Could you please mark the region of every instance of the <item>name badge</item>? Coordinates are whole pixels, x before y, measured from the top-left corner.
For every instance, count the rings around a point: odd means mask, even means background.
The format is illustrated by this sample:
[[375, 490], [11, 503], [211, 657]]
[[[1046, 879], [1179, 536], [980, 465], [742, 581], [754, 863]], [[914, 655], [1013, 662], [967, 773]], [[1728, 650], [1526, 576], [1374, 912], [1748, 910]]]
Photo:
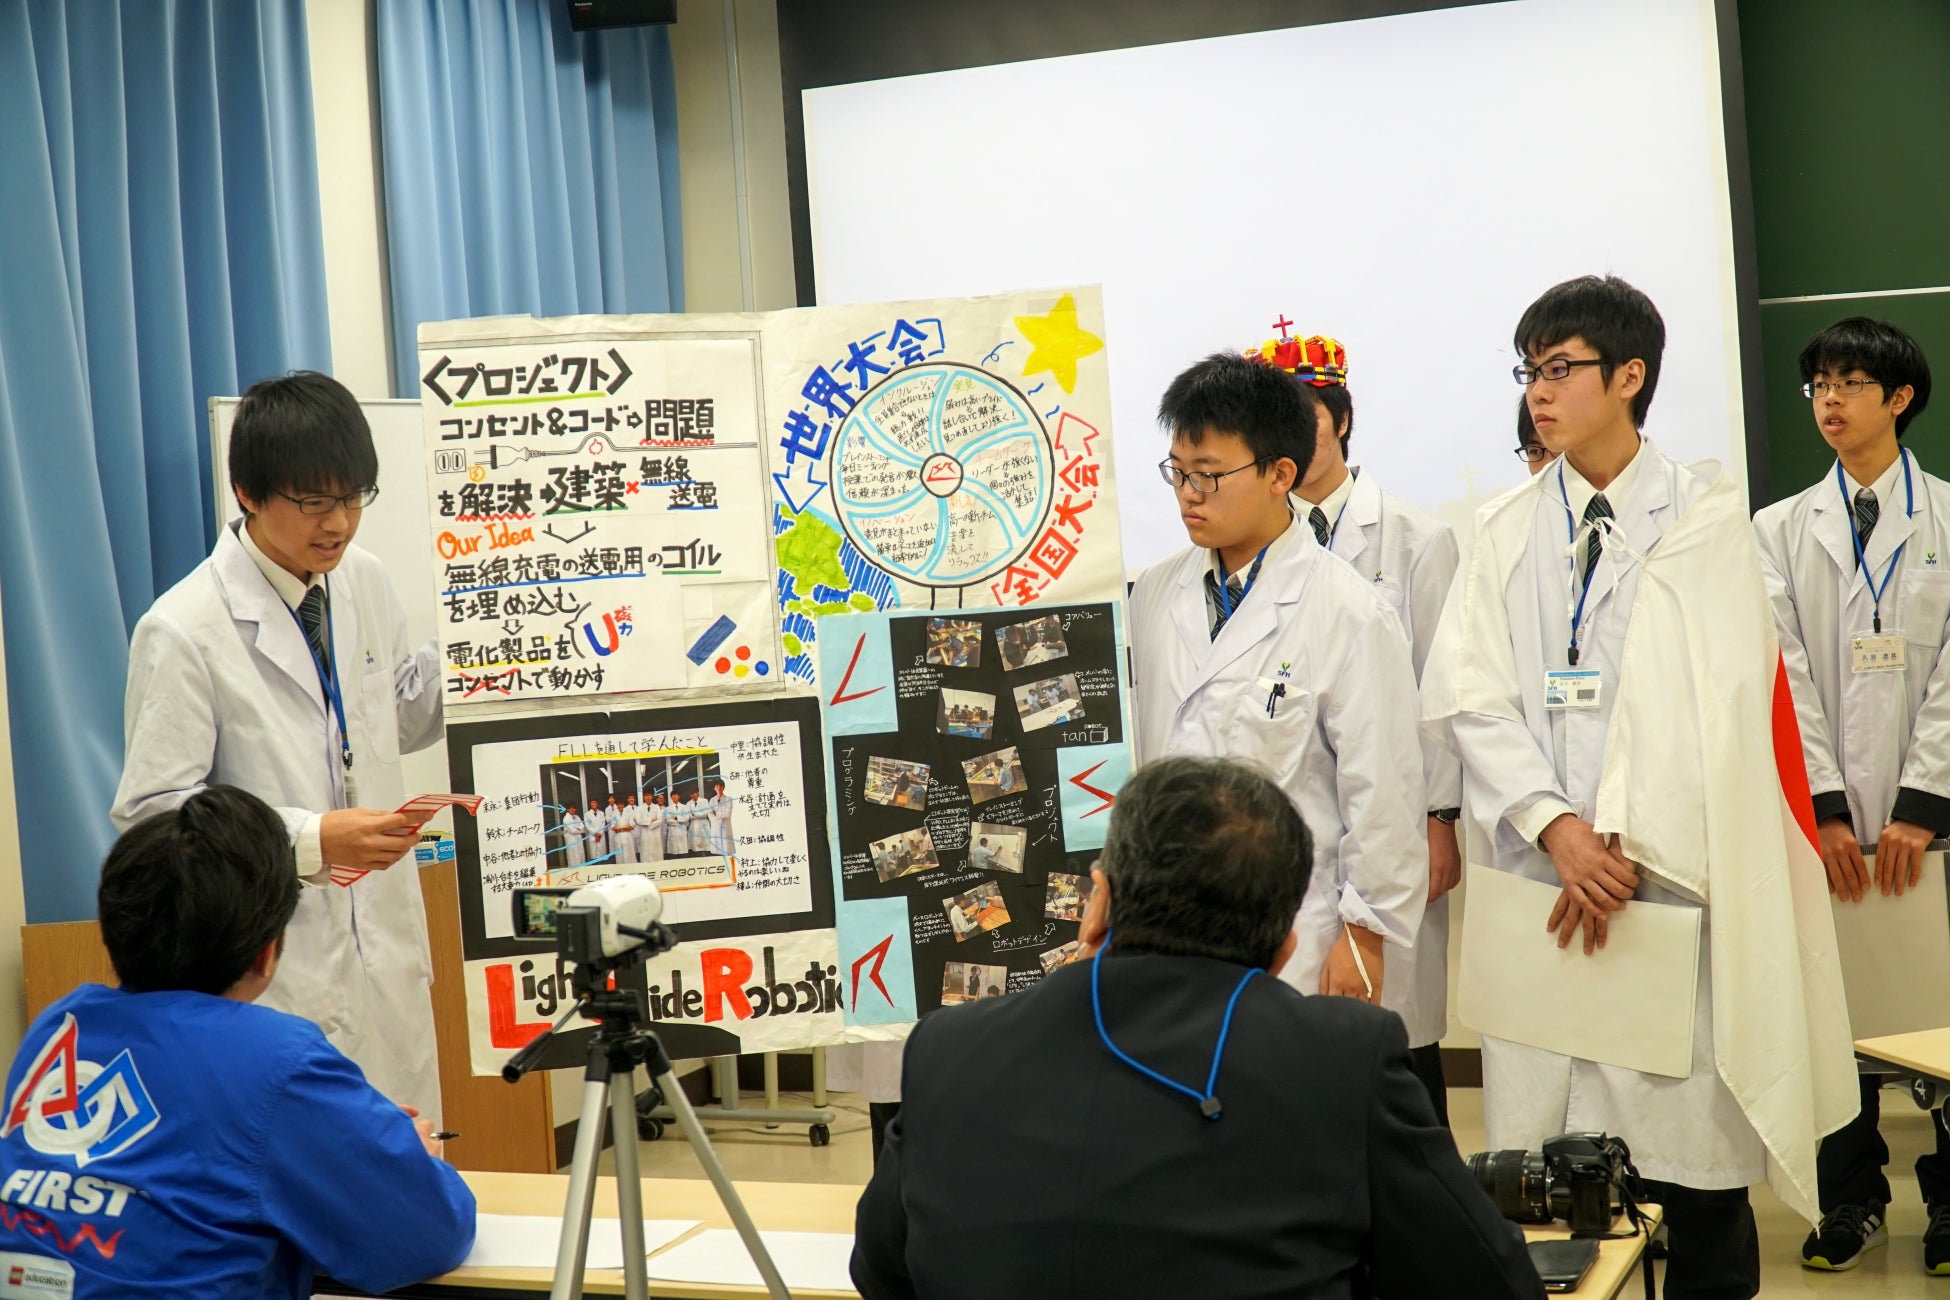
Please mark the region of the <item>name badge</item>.
[[1853, 673], [1903, 672], [1906, 667], [1906, 641], [1902, 630], [1889, 630], [1881, 633], [1860, 633], [1852, 635], [1850, 644]]
[[1550, 710], [1599, 708], [1601, 702], [1602, 676], [1599, 668], [1582, 669], [1546, 670], [1545, 705]]

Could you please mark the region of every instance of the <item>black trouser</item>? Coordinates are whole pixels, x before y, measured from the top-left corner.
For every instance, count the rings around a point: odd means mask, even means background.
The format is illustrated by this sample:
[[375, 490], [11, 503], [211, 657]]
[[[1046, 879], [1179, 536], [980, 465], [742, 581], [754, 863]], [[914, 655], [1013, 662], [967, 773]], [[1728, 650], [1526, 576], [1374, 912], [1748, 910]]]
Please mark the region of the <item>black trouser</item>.
[[[1889, 1149], [1879, 1132], [1881, 1075], [1860, 1076], [1861, 1109], [1857, 1116], [1841, 1129], [1822, 1140], [1818, 1154], [1818, 1183], [1820, 1207], [1824, 1215], [1843, 1205], [1888, 1204], [1892, 1191], [1883, 1171], [1889, 1160]], [[1936, 1149], [1917, 1158], [1915, 1170], [1924, 1202], [1928, 1205], [1950, 1204], [1950, 1138], [1941, 1109], [1933, 1112]]]
[[1757, 1228], [1747, 1189], [1704, 1191], [1647, 1179], [1643, 1185], [1649, 1199], [1663, 1206], [1668, 1239], [1663, 1291], [1666, 1300], [1750, 1300], [1759, 1293], [1761, 1273]]
[[886, 1127], [900, 1111], [900, 1102], [892, 1103], [869, 1103], [869, 1109], [871, 1146], [873, 1159], [876, 1165], [883, 1144]]
[[1432, 1044], [1411, 1049], [1412, 1069], [1428, 1092], [1438, 1119], [1445, 1127], [1449, 1126], [1445, 1080], [1443, 1072], [1440, 1044]]

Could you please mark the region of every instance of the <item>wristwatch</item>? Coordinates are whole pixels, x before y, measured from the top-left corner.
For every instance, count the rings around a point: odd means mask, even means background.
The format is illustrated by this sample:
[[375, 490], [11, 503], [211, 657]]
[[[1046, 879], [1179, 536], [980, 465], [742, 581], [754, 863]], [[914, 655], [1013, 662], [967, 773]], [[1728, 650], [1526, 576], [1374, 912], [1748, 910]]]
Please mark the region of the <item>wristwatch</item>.
[[1461, 809], [1456, 807], [1430, 811], [1429, 816], [1444, 824], [1452, 825], [1459, 821]]

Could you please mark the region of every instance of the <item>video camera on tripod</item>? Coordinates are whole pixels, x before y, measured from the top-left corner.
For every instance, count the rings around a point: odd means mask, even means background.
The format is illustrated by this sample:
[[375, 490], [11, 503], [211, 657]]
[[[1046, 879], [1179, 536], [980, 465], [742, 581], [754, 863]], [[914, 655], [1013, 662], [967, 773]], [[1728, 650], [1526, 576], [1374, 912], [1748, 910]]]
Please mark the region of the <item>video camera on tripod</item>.
[[513, 891], [514, 938], [525, 941], [553, 941], [560, 956], [574, 965], [570, 977], [575, 1001], [559, 1020], [503, 1064], [502, 1077], [513, 1084], [542, 1061], [553, 1035], [577, 1014], [598, 1024], [588, 1052], [583, 1101], [551, 1295], [552, 1300], [580, 1297], [595, 1190], [595, 1168], [607, 1115], [614, 1124], [618, 1208], [624, 1248], [625, 1294], [633, 1300], [647, 1300], [647, 1270], [633, 1092], [635, 1066], [644, 1064], [714, 1186], [774, 1300], [790, 1300], [790, 1295], [754, 1224], [709, 1143], [685, 1094], [674, 1078], [670, 1059], [651, 1028], [647, 992], [618, 977], [675, 947], [681, 941], [661, 920], [663, 902], [654, 882], [642, 875], [614, 876], [575, 888], [526, 888]]

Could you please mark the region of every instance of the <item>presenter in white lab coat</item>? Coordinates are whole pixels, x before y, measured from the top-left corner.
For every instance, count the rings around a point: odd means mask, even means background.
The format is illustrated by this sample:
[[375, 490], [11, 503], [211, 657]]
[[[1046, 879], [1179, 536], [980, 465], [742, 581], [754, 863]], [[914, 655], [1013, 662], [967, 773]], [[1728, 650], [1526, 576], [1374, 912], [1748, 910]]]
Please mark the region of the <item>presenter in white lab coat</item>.
[[566, 806], [561, 826], [564, 842], [562, 869], [572, 870], [581, 867], [586, 862], [588, 855], [587, 829], [583, 819], [578, 813], [574, 804]]
[[[1402, 621], [1418, 682], [1459, 562], [1459, 548], [1452, 528], [1388, 492], [1346, 460], [1355, 421], [1347, 353], [1337, 339], [1317, 336], [1268, 340], [1258, 354], [1310, 386], [1319, 403], [1313, 458], [1294, 492], [1294, 507], [1319, 542], [1369, 581]], [[1447, 1031], [1448, 896], [1460, 880], [1461, 864], [1456, 829], [1461, 800], [1461, 766], [1454, 753], [1431, 736], [1422, 738], [1425, 823], [1430, 865], [1428, 903], [1414, 947], [1396, 955], [1382, 1003], [1404, 1019], [1415, 1071], [1429, 1092], [1439, 1119], [1449, 1122], [1439, 1043]]]
[[1415, 943], [1430, 888], [1414, 670], [1400, 620], [1371, 583], [1330, 555], [1292, 514], [1288, 494], [1312, 462], [1319, 402], [1310, 388], [1261, 359], [1218, 353], [1174, 378], [1160, 402], [1159, 419], [1172, 434], [1161, 472], [1171, 485], [1193, 546], [1145, 571], [1133, 589], [1131, 627], [1138, 757], [1143, 761], [1170, 754], [1226, 755], [1256, 763], [1290, 795], [1317, 842], [1313, 881], [1296, 919], [1297, 952], [1281, 976], [1302, 990], [1382, 1002], [1398, 954]]
[[[1932, 838], [1950, 831], [1950, 665], [1943, 651], [1950, 611], [1950, 484], [1927, 474], [1899, 440], [1929, 400], [1932, 378], [1916, 340], [1892, 325], [1856, 316], [1817, 333], [1800, 354], [1800, 367], [1818, 433], [1838, 458], [1813, 486], [1760, 512], [1754, 521], [1793, 693], [1829, 886], [1840, 907], [1854, 905], [1870, 890], [1899, 895], [1919, 881], [1923, 854]], [[1853, 1269], [1868, 1249], [1886, 1242], [1888, 1148], [1878, 1132], [1880, 1075], [1861, 1075], [1859, 1117], [1823, 1142], [1818, 1161], [1822, 1222], [1803, 1245], [1803, 1264], [1820, 1269]], [[1936, 1147], [1916, 1160], [1915, 1172], [1929, 1215], [1924, 1241], [1924, 1269], [1950, 1274], [1950, 1134], [1936, 1111]], [[1863, 858], [1862, 843], [1874, 845], [1873, 875]]]
[[[1815, 1140], [1852, 1114], [1854, 1082], [1830, 918], [1817, 881], [1792, 877], [1772, 728], [1778, 655], [1742, 491], [1717, 465], [1680, 466], [1639, 435], [1659, 374], [1665, 327], [1651, 301], [1623, 280], [1586, 277], [1556, 286], [1525, 311], [1515, 336], [1536, 433], [1561, 459], [1481, 511], [1474, 550], [1444, 615], [1423, 681], [1425, 714], [1461, 753], [1467, 808], [1492, 848], [1494, 868], [1560, 887], [1554, 910], [1533, 922], [1601, 963], [1612, 917], [1645, 901], [1691, 907], [1725, 896], [1731, 903], [1702, 908], [1691, 1069], [1681, 1080], [1484, 1036], [1485, 1122], [1491, 1148], [1530, 1148], [1563, 1131], [1605, 1131], [1625, 1139], [1670, 1227], [1667, 1297], [1753, 1297], [1760, 1286], [1759, 1246], [1747, 1187], [1765, 1178], [1812, 1222]], [[1590, 1017], [1647, 1015], [1622, 988], [1617, 1004], [1578, 1009]], [[1551, 989], [1538, 988], [1539, 1010], [1550, 1011]], [[1466, 962], [1523, 955], [1467, 953]]]
[[[248, 790], [276, 808], [291, 834], [303, 890], [277, 980], [263, 1002], [314, 1021], [385, 1095], [437, 1121], [439, 1100], [425, 915], [412, 851], [417, 835], [393, 809], [405, 801], [399, 755], [431, 745], [442, 732], [441, 668], [436, 644], [408, 645], [405, 619], [378, 560], [352, 544], [365, 505], [377, 494], [378, 462], [366, 421], [353, 395], [327, 376], [305, 371], [252, 385], [238, 406], [230, 435], [228, 476], [247, 520], [220, 530], [214, 553], [145, 612], [132, 637], [125, 709], [126, 759], [110, 813], [118, 831], [179, 804], [209, 783], [227, 783]], [[369, 871], [346, 888], [331, 883], [332, 866]]]

